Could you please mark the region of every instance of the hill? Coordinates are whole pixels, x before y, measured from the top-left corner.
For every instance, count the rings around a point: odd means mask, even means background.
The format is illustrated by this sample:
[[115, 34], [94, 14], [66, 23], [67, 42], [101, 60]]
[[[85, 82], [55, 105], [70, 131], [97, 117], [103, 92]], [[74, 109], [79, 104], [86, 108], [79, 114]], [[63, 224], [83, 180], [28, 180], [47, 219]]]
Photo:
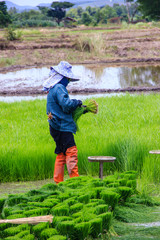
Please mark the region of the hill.
[[[74, 8], [79, 6], [83, 8], [86, 8], [87, 6], [96, 7], [101, 7], [105, 5], [108, 5], [113, 6], [114, 3], [120, 4], [120, 5], [124, 4], [124, 0], [66, 0], [67, 1], [75, 4], [74, 7]], [[8, 10], [11, 8], [15, 7], [16, 8], [18, 12], [20, 12], [33, 9], [36, 10], [38, 10], [38, 8], [36, 5], [35, 7], [26, 5], [22, 6], [15, 4], [10, 1], [6, 1], [6, 3]], [[48, 3], [43, 3], [43, 2], [38, 5], [39, 6], [43, 6], [48, 7], [52, 4]], [[65, 0], [60, 0], [60, 2], [64, 2]]]

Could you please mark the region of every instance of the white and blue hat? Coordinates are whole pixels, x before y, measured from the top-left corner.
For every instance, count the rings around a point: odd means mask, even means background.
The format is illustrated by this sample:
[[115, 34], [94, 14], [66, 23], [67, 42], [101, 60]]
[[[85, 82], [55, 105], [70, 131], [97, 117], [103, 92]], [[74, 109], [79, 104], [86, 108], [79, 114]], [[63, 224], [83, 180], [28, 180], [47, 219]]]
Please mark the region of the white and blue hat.
[[63, 77], [69, 78], [71, 82], [72, 81], [78, 81], [79, 79], [79, 77], [74, 75], [74, 73], [72, 71], [72, 65], [65, 61], [61, 61], [57, 66], [50, 67], [50, 70], [49, 77], [43, 84], [43, 89], [44, 91], [48, 91], [51, 88], [56, 84], [61, 81]]

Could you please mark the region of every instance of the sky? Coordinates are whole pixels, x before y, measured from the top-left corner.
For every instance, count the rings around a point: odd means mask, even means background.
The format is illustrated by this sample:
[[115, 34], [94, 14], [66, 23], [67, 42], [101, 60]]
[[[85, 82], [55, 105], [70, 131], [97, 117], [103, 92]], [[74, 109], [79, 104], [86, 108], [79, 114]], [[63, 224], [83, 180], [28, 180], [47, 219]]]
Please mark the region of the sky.
[[[7, 0], [18, 5], [23, 6], [36, 6], [41, 3], [51, 3], [56, 0]], [[1, 3], [2, 0], [0, 0]]]

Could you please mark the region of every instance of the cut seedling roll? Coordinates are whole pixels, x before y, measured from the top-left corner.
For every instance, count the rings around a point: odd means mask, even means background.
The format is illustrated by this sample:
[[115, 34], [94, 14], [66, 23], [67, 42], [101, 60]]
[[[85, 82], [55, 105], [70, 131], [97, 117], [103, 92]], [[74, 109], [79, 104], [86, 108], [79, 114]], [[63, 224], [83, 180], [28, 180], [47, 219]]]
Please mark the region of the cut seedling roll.
[[98, 112], [98, 105], [95, 100], [90, 100], [88, 104], [89, 105], [82, 105], [81, 107], [77, 107], [73, 113], [72, 116], [73, 114], [73, 120], [75, 121], [77, 128], [77, 130], [79, 130], [77, 122], [80, 117], [85, 113], [90, 112], [94, 114], [97, 114]]

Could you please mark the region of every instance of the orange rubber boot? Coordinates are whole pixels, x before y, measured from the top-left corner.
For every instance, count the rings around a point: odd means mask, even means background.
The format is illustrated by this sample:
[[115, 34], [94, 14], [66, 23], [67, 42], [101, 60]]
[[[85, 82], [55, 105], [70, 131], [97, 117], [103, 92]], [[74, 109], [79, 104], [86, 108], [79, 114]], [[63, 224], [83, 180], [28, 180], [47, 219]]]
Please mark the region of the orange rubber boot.
[[54, 180], [56, 183], [57, 184], [60, 182], [62, 182], [64, 177], [64, 166], [66, 162], [66, 157], [63, 153], [59, 153], [56, 158], [54, 170]]
[[78, 167], [77, 162], [78, 164], [78, 158], [77, 153], [78, 151], [76, 146], [75, 146], [68, 148], [66, 152], [66, 162], [67, 168], [69, 175], [72, 179], [72, 177], [77, 177], [79, 176], [78, 171]]

